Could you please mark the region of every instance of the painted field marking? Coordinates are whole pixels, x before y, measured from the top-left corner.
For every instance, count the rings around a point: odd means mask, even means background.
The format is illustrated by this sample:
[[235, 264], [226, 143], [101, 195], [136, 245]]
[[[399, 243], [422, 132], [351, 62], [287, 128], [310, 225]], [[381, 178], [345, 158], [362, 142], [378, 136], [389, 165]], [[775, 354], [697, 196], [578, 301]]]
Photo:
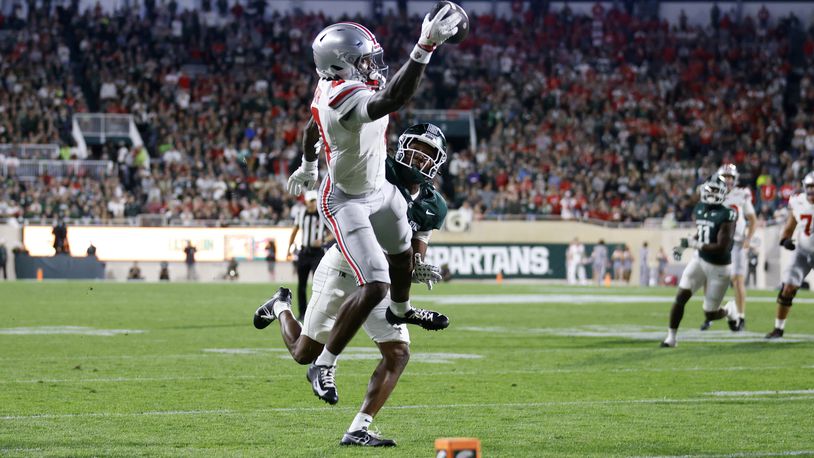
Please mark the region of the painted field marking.
[[[442, 364], [454, 363], [459, 360], [472, 360], [484, 358], [478, 354], [439, 352], [411, 352], [410, 357], [411, 362]], [[272, 348], [210, 348], [201, 350], [206, 353], [213, 353], [233, 355], [257, 355], [267, 353], [278, 353], [280, 359], [288, 360], [292, 358], [286, 349]], [[347, 347], [341, 356], [342, 360], [380, 360], [381, 354], [377, 348], [365, 347]]]
[[[468, 409], [501, 408], [530, 408], [553, 407], [619, 405], [666, 404], [700, 404], [736, 402], [741, 403], [746, 401], [757, 402], [800, 401], [814, 401], [814, 396], [801, 395], [785, 397], [770, 397], [766, 398], [752, 397], [745, 399], [723, 398], [712, 401], [707, 397], [701, 398], [673, 399], [644, 399], [534, 402], [526, 403], [478, 403], [402, 405], [388, 406], [388, 410], [409, 410]], [[324, 407], [284, 407], [249, 410], [218, 409], [206, 410], [181, 410], [134, 412], [95, 412], [71, 414], [48, 414], [14, 415], [0, 416], [0, 420], [7, 421], [72, 418], [87, 418], [100, 417], [105, 418], [155, 416], [214, 415], [244, 415], [265, 414], [279, 412], [323, 412], [354, 411], [358, 410], [358, 406], [339, 407], [328, 406]]]
[[[630, 373], [635, 372], [661, 373], [666, 372], [723, 372], [813, 369], [809, 366], [792, 367], [787, 366], [749, 367], [735, 366], [737, 367], [713, 367], [651, 368], [612, 368], [572, 369], [550, 368], [492, 371], [409, 371], [405, 373], [411, 377], [433, 377], [480, 376], [489, 375], [494, 376], [532, 374]], [[17, 384], [32, 384], [47, 383], [51, 384], [94, 383], [137, 383], [146, 382], [231, 380], [263, 380], [301, 379], [303, 374], [277, 374], [271, 375], [199, 376], [136, 377], [106, 377], [67, 379], [49, 379], [41, 378], [0, 380], [0, 385]], [[370, 377], [370, 372], [366, 370], [348, 370], [342, 372], [342, 377]]]
[[147, 331], [141, 330], [113, 329], [99, 329], [91, 327], [77, 326], [39, 326], [35, 327], [28, 327], [6, 328], [0, 329], [0, 335], [74, 335], [97, 336], [111, 336], [131, 334], [142, 334]]
[[748, 391], [716, 391], [705, 393], [704, 394], [708, 395], [726, 397], [743, 397], [754, 396], [777, 395], [787, 395], [810, 394], [814, 394], [814, 389], [807, 389], [805, 390], [770, 390]]
[[[639, 295], [632, 295], [576, 294], [505, 294], [435, 295], [422, 295], [411, 297], [415, 301], [430, 302], [441, 305], [466, 305], [489, 304], [550, 304], [554, 303], [585, 304], [628, 304], [639, 303], [643, 304], [664, 303], [666, 307], [674, 299], [670, 296]], [[750, 297], [748, 302], [775, 303], [777, 298], [771, 297]], [[814, 298], [796, 298], [794, 303], [814, 303]], [[695, 297], [699, 302], [703, 297]]]
[[[599, 325], [589, 325], [571, 328], [532, 328], [489, 326], [485, 327], [471, 326], [456, 327], [456, 330], [462, 331], [507, 334], [548, 335], [566, 337], [586, 337], [619, 338], [637, 340], [662, 341], [666, 334], [665, 326], [649, 326], [620, 324], [615, 326]], [[739, 343], [760, 342], [773, 345], [786, 343], [809, 342], [814, 342], [814, 335], [806, 334], [795, 334], [790, 338], [767, 340], [762, 333], [745, 331], [734, 333], [728, 330], [717, 330], [701, 331], [697, 329], [690, 328], [685, 330], [679, 329], [678, 338], [679, 345], [683, 342]]]
[[798, 456], [809, 456], [814, 455], [814, 450], [799, 450], [797, 451], [792, 451], [772, 452], [768, 451], [764, 452], [743, 452], [728, 454], [708, 454], [686, 455], [654, 456], [649, 456], [633, 457], [636, 458], [741, 458], [764, 457]]

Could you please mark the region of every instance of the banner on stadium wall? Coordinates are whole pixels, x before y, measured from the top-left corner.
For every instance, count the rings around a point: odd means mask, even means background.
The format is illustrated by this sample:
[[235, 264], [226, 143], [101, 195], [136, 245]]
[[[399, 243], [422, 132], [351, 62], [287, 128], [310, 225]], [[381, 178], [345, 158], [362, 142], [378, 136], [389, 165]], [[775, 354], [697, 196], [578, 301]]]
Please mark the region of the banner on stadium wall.
[[[87, 248], [92, 244], [96, 247], [97, 257], [103, 261], [185, 261], [184, 249], [189, 241], [197, 248], [196, 261], [223, 261], [234, 258], [241, 260], [264, 260], [266, 256], [265, 246], [270, 239], [275, 240], [277, 261], [286, 261], [289, 240], [292, 231], [291, 227], [230, 227], [226, 228], [148, 227], [106, 227], [68, 226], [68, 242], [72, 256], [85, 256]], [[54, 256], [52, 226], [26, 226], [23, 230], [23, 243], [31, 256]]]
[[495, 278], [500, 271], [504, 278], [527, 278], [566, 279], [565, 257], [568, 244], [455, 244], [431, 243], [427, 251], [426, 262], [438, 266], [447, 265], [454, 277], [468, 279]]

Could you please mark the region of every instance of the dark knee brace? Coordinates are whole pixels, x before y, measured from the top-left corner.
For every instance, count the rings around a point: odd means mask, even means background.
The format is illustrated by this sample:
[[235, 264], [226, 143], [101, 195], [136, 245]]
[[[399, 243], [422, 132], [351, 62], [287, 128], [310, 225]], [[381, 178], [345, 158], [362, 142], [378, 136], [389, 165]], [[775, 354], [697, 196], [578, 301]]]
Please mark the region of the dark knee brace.
[[783, 295], [784, 285], [785, 284], [781, 284], [781, 288], [778, 294], [777, 299], [777, 303], [782, 306], [787, 307], [792, 307], [792, 302], [797, 293], [796, 289], [791, 295], [787, 296]]

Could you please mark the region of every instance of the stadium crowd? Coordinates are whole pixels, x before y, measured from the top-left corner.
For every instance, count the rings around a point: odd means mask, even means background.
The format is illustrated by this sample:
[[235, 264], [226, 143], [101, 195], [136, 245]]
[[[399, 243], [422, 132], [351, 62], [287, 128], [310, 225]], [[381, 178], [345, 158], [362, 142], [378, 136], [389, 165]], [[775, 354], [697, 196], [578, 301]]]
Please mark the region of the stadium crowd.
[[[474, 109], [478, 144], [469, 146], [455, 141], [438, 184], [452, 204], [474, 218], [537, 217], [586, 218], [622, 222], [661, 218], [689, 221], [696, 186], [724, 162], [737, 163], [743, 184], [752, 188], [760, 217], [768, 219], [787, 202], [814, 157], [814, 28], [795, 17], [771, 18], [765, 9], [756, 17], [737, 20], [731, 12], [712, 11], [710, 26], [692, 26], [682, 17], [676, 24], [597, 5], [589, 15], [574, 14], [570, 9], [499, 19], [488, 15], [472, 16], [472, 32], [461, 46], [443, 46], [428, 68], [427, 77], [406, 113], [395, 115], [389, 138], [393, 144], [415, 108]], [[5, 176], [0, 194], [0, 214], [33, 219], [61, 215], [95, 222], [153, 213], [167, 220], [276, 221], [287, 219], [296, 200], [284, 192], [283, 182], [299, 159], [299, 129], [307, 120], [315, 79], [309, 41], [325, 25], [339, 19], [307, 14], [285, 15], [262, 11], [264, 1], [226, 8], [224, 2], [205, 2], [201, 11], [178, 11], [175, 2], [108, 15], [99, 7], [79, 13], [75, 7], [31, 8], [26, 15], [0, 16], [0, 143], [71, 143], [71, 115], [80, 112], [132, 113], [145, 144], [143, 148], [113, 142], [92, 148], [92, 158], [113, 160], [116, 171], [105, 179], [42, 176], [31, 181]], [[385, 18], [353, 18], [372, 26], [386, 53], [392, 75], [413, 46], [419, 18], [390, 13]], [[21, 159], [0, 151], [0, 170], [11, 168]]]

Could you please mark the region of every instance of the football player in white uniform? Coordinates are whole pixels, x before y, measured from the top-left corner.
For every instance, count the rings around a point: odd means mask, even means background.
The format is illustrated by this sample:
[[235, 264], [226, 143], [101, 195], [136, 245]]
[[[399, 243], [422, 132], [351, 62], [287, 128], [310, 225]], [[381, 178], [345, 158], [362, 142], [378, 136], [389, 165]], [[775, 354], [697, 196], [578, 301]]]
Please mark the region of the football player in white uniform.
[[701, 186], [701, 201], [696, 206], [693, 211], [697, 232], [694, 238], [682, 238], [680, 246], [673, 248], [674, 258], [679, 261], [684, 250], [688, 248], [696, 248], [696, 253], [682, 274], [675, 299], [671, 309], [668, 336], [659, 346], [664, 347], [675, 347], [677, 330], [683, 317], [685, 305], [698, 289], [705, 287], [703, 307], [707, 321], [713, 321], [727, 317], [731, 331], [737, 330], [737, 309], [732, 302], [721, 308], [721, 303], [729, 284], [731, 273], [731, 254], [736, 216], [734, 210], [723, 205], [727, 192], [727, 187], [722, 177], [715, 175]]
[[[794, 298], [804, 279], [814, 267], [814, 228], [812, 228], [812, 219], [814, 219], [814, 172], [810, 172], [803, 179], [804, 192], [795, 195], [789, 201], [790, 213], [781, 235], [780, 245], [789, 250], [794, 251], [793, 262], [784, 273], [780, 292], [777, 298], [777, 307], [775, 325], [774, 329], [766, 335], [767, 339], [783, 338], [785, 325]], [[792, 238], [799, 223], [800, 229], [797, 233], [797, 245]]]
[[[281, 335], [293, 359], [301, 364], [310, 364], [319, 356], [336, 321], [339, 308], [346, 297], [354, 293], [357, 288], [351, 267], [334, 244], [321, 260], [314, 275], [311, 299], [306, 310], [304, 322], [300, 324], [291, 312], [291, 291], [283, 287], [270, 299], [256, 310], [253, 321], [256, 328], [263, 329], [279, 318]], [[446, 201], [433, 187], [431, 180], [446, 159], [446, 141], [440, 129], [430, 123], [410, 127], [400, 138], [398, 152], [387, 160], [387, 181], [397, 186], [401, 195], [408, 204], [407, 216], [412, 230], [412, 244], [417, 255], [424, 257], [432, 230], [442, 227], [447, 211]], [[364, 402], [340, 443], [344, 445], [379, 446], [395, 446], [396, 442], [369, 432], [369, 426], [394, 389], [409, 359], [409, 333], [405, 324], [391, 325], [386, 316], [389, 300], [387, 298], [374, 308], [363, 325], [366, 332], [380, 349], [382, 357], [369, 382]], [[413, 273], [413, 282], [426, 284], [431, 289], [434, 282], [441, 281], [440, 271], [422, 263]]]
[[[735, 210], [737, 216], [732, 253], [732, 283], [735, 295], [735, 302], [739, 315], [737, 332], [745, 329], [745, 305], [746, 297], [745, 278], [748, 272], [748, 255], [757, 222], [756, 213], [752, 201], [751, 191], [745, 187], [737, 187], [738, 179], [738, 172], [735, 164], [725, 164], [718, 169], [718, 175], [723, 177], [729, 190], [724, 205]], [[701, 327], [702, 331], [709, 329], [711, 325], [711, 321], [704, 321]]]
[[329, 224], [342, 254], [349, 265], [360, 288], [347, 297], [339, 311], [323, 351], [307, 371], [315, 395], [333, 405], [339, 400], [335, 384], [336, 358], [359, 329], [375, 306], [390, 292], [391, 303], [386, 312], [390, 324], [410, 323], [432, 330], [444, 329], [449, 324], [448, 318], [436, 312], [412, 308], [409, 301], [409, 292], [414, 259], [410, 241], [412, 232], [406, 216], [407, 202], [398, 196], [398, 190], [385, 180], [387, 115], [404, 106], [414, 94], [435, 48], [457, 33], [457, 26], [463, 16], [446, 4], [434, 17], [425, 16], [418, 41], [408, 60], [390, 81], [386, 80], [382, 49], [375, 36], [364, 26], [350, 22], [336, 23], [322, 30], [311, 44], [319, 80], [311, 107], [312, 116], [303, 132], [303, 163], [288, 179], [288, 192], [295, 194], [316, 185], [319, 142], [324, 149], [330, 173], [321, 184], [319, 210], [321, 215]]

